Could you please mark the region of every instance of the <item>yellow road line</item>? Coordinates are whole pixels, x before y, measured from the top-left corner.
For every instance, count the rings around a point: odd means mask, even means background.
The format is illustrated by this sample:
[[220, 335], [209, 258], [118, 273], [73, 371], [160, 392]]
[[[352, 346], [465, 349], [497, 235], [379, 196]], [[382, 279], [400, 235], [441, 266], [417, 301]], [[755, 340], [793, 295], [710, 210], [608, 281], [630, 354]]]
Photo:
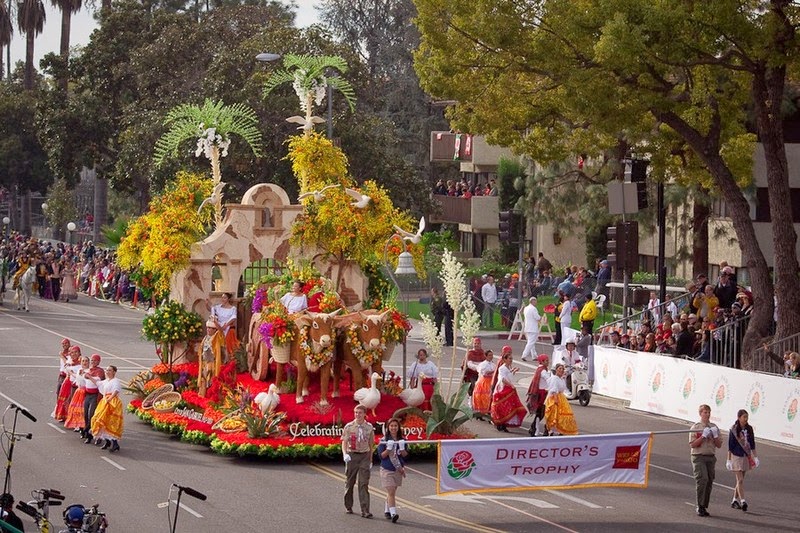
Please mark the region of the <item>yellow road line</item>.
[[[404, 509], [409, 509], [438, 520], [449, 523], [462, 528], [483, 533], [504, 533], [503, 530], [496, 529], [457, 518], [446, 514], [420, 505], [408, 500], [397, 497], [396, 501], [402, 504]], [[346, 477], [342, 474], [330, 468], [314, 463], [307, 463], [311, 468], [328, 476], [343, 482], [346, 481]], [[370, 487], [370, 493], [379, 495], [385, 498], [387, 495], [385, 491]]]

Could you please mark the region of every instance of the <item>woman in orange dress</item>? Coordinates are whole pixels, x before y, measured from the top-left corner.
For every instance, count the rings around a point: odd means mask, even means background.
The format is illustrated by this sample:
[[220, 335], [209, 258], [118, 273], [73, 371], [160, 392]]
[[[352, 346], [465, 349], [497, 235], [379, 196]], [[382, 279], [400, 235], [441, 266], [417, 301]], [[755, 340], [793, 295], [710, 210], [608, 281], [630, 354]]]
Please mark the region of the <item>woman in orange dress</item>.
[[85, 381], [83, 375], [89, 368], [89, 358], [86, 356], [80, 356], [80, 368], [71, 371], [69, 377], [70, 380], [77, 384], [77, 389], [74, 393], [69, 404], [65, 423], [65, 427], [73, 429], [76, 432], [82, 432], [85, 424], [84, 419], [84, 411], [83, 406], [86, 393]]
[[222, 332], [225, 339], [225, 345], [227, 353], [232, 356], [240, 344], [236, 334], [237, 313], [237, 309], [233, 301], [233, 293], [226, 292], [222, 294], [221, 303], [210, 307], [210, 318], [215, 321], [217, 329]]
[[493, 360], [493, 350], [485, 350], [485, 360], [479, 364], [472, 361], [467, 362], [468, 367], [478, 372], [478, 378], [476, 382], [472, 397], [472, 408], [476, 418], [484, 419], [484, 416], [490, 416], [490, 412], [492, 400], [492, 385], [494, 374], [496, 370], [496, 365]]

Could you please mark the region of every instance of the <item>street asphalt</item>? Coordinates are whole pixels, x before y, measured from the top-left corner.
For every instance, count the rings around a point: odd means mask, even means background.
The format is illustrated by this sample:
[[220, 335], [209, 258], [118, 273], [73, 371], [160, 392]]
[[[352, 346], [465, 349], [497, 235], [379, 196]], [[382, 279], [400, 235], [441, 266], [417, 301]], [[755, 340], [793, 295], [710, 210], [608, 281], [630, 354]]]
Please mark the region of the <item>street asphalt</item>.
[[[707, 519], [696, 516], [688, 445], [685, 434], [656, 435], [647, 489], [596, 488], [566, 491], [542, 490], [450, 496], [436, 496], [436, 461], [411, 459], [409, 474], [398, 493], [400, 521], [395, 525], [383, 519], [383, 498], [376, 466], [371, 483], [373, 520], [368, 521], [357, 515], [343, 514], [344, 467], [339, 461], [280, 463], [220, 456], [203, 447], [185, 444], [127, 415], [121, 452], [113, 454], [85, 444], [50, 418], [55, 401], [59, 341], [66, 336], [80, 345], [84, 354], [100, 353], [104, 365], [117, 365], [124, 380], [157, 362], [153, 346], [140, 337], [142, 310], [81, 297], [69, 304], [33, 299], [30, 313], [16, 311], [7, 292], [5, 305], [0, 308], [0, 412], [12, 403], [26, 407], [38, 420], [34, 423], [20, 415], [16, 432], [33, 435], [16, 443], [11, 468], [12, 490], [17, 499], [30, 500], [29, 491], [44, 487], [62, 490], [68, 503], [98, 504], [108, 514], [111, 532], [169, 531], [167, 503], [172, 483], [191, 487], [209, 496], [206, 502], [183, 495], [176, 531], [207, 532], [346, 531], [364, 528], [377, 531], [576, 531], [797, 531], [800, 512], [795, 505], [800, 467], [800, 450], [758, 440], [761, 467], [746, 477], [747, 513], [729, 508], [735, 477], [724, 469], [725, 449], [718, 451], [717, 478]], [[663, 431], [687, 428], [686, 423], [633, 411], [617, 400], [594, 396], [588, 408], [572, 403], [581, 434], [641, 431]], [[526, 388], [535, 365], [518, 361], [525, 343], [486, 333], [483, 344], [498, 353], [503, 343], [512, 345], [517, 360], [520, 394]], [[525, 426], [502, 435], [486, 422], [472, 421], [468, 427], [480, 437], [527, 437], [528, 418]], [[417, 328], [408, 343], [408, 361], [421, 345]], [[401, 351], [397, 349], [386, 369], [402, 371]], [[10, 430], [14, 411], [5, 411], [4, 428]], [[54, 508], [50, 518], [60, 526], [61, 508]], [[32, 521], [23, 515], [26, 531], [35, 530]], [[538, 351], [550, 351], [545, 343]], [[459, 346], [456, 357], [464, 357]]]

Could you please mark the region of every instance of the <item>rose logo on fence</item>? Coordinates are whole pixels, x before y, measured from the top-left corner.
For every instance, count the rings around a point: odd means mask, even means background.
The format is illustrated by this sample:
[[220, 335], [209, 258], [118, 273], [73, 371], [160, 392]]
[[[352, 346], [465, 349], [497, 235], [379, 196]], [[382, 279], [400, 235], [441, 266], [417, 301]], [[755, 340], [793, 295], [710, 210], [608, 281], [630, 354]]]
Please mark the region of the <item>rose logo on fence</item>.
[[472, 455], [470, 452], [463, 450], [458, 452], [452, 457], [447, 466], [448, 474], [455, 479], [463, 479], [470, 475], [476, 464]]

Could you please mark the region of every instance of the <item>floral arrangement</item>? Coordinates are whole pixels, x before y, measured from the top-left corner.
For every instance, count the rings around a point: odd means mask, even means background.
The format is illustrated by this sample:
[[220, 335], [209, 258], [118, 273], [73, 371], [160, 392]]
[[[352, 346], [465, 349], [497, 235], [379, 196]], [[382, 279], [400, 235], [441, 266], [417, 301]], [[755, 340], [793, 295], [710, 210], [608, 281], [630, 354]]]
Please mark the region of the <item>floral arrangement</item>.
[[146, 339], [159, 344], [171, 344], [198, 339], [203, 335], [203, 323], [201, 317], [196, 313], [187, 310], [180, 302], [170, 301], [161, 306], [151, 315], [146, 316], [143, 321], [142, 333]]
[[320, 313], [330, 313], [344, 306], [338, 294], [333, 291], [324, 291], [318, 299], [317, 306]]
[[357, 332], [359, 328], [357, 324], [354, 324], [345, 330], [345, 340], [351, 347], [351, 351], [363, 368], [368, 368], [377, 361], [381, 360], [382, 354], [385, 349], [386, 340], [382, 337], [380, 345], [377, 349], [372, 349], [368, 350], [364, 348], [362, 342], [359, 340]]
[[267, 301], [267, 289], [263, 287], [260, 287], [254, 292], [251, 308], [253, 314], [260, 313]]
[[262, 311], [262, 323], [259, 329], [263, 341], [270, 350], [275, 346], [281, 346], [289, 344], [295, 337], [296, 333], [296, 328], [293, 322], [289, 318], [287, 311], [278, 300], [267, 305]]
[[394, 371], [390, 371], [381, 382], [380, 390], [382, 394], [397, 396], [404, 390], [401, 384], [402, 379], [400, 375], [396, 375]]
[[382, 337], [384, 337], [387, 342], [402, 342], [412, 328], [412, 326], [406, 315], [402, 314], [396, 309], [391, 309], [389, 315], [389, 320], [385, 321], [382, 330]]
[[308, 327], [302, 327], [299, 333], [299, 346], [300, 352], [306, 361], [306, 365], [310, 371], [314, 372], [329, 362], [333, 359], [335, 345], [333, 344], [327, 347], [322, 347], [319, 352], [314, 352], [312, 345], [308, 338]]

